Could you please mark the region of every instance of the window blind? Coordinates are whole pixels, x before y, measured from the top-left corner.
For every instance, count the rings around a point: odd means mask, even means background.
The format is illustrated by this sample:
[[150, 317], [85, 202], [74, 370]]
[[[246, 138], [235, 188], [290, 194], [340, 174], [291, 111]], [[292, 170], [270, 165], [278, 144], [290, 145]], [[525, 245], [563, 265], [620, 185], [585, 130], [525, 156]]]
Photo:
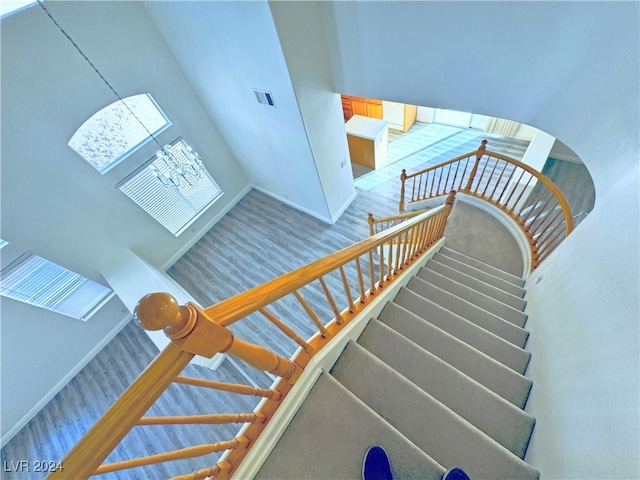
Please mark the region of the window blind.
[[[118, 188], [172, 233], [176, 236], [180, 235], [190, 225], [213, 203], [221, 196], [223, 192], [203, 165], [200, 165], [200, 173], [194, 178], [190, 177], [188, 182], [184, 180], [176, 184], [165, 185], [158, 177], [158, 173], [170, 175], [170, 167], [163, 161], [155, 157], [119, 183]], [[182, 148], [189, 148], [184, 141], [180, 139], [175, 143], [177, 153]]]
[[3, 272], [0, 284], [0, 292], [3, 296], [53, 311], [74, 318], [86, 321], [94, 311], [113, 295], [112, 290], [50, 261], [31, 253], [26, 252]]

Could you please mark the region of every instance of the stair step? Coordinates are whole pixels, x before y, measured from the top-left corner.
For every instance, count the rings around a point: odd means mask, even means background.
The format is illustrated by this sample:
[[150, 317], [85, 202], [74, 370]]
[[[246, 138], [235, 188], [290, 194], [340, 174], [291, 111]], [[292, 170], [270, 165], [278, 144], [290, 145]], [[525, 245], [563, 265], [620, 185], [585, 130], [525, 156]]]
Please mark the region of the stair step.
[[411, 442], [403, 435], [327, 373], [322, 373], [316, 384], [256, 476], [257, 479], [316, 479], [361, 478], [362, 464], [366, 452], [370, 446], [379, 445], [386, 449], [390, 456], [394, 478], [423, 479], [440, 480], [445, 469]]
[[433, 257], [433, 260], [450, 267], [454, 269], [502, 290], [512, 294], [517, 297], [522, 298], [526, 291], [522, 286], [518, 286], [502, 278], [486, 272], [463, 262], [439, 253]]
[[532, 385], [532, 381], [499, 362], [416, 315], [408, 310], [394, 303], [388, 303], [378, 318], [382, 322], [417, 344], [485, 386], [518, 407], [524, 408]]
[[[376, 357], [354, 342], [350, 342], [331, 372], [335, 378], [437, 462], [446, 468], [460, 466], [473, 478], [539, 479], [539, 473], [515, 455], [401, 375]], [[318, 435], [314, 432], [314, 440]]]
[[519, 277], [481, 261], [463, 254], [445, 246], [440, 250], [439, 254], [453, 258], [473, 267], [504, 279], [518, 286], [523, 287], [525, 284], [525, 279]]
[[450, 279], [432, 270], [421, 269], [418, 276], [411, 279], [406, 286], [420, 294], [422, 293], [418, 290], [422, 282], [428, 282], [461, 298], [483, 309], [492, 313], [505, 320], [510, 322], [519, 327], [524, 327], [527, 319], [527, 314], [501, 302], [474, 289]]
[[493, 314], [439, 287], [424, 281], [420, 280], [419, 288], [419, 292], [403, 288], [428, 299], [485, 329], [499, 336], [520, 348], [524, 348], [529, 335], [529, 332], [520, 327]]
[[433, 302], [427, 298], [423, 297], [412, 291], [405, 288], [400, 291], [394, 300], [394, 302], [434, 325], [518, 372], [524, 374], [529, 363], [531, 354], [496, 335]]
[[520, 458], [524, 457], [535, 422], [534, 418], [450, 365], [377, 320], [372, 320], [358, 340], [359, 344], [395, 370], [495, 440]]
[[523, 299], [484, 282], [432, 259], [428, 263], [418, 274], [418, 277], [423, 278], [423, 275], [426, 275], [425, 271], [433, 271], [461, 284], [469, 287], [479, 292], [491, 297], [516, 309], [523, 312], [527, 302]]

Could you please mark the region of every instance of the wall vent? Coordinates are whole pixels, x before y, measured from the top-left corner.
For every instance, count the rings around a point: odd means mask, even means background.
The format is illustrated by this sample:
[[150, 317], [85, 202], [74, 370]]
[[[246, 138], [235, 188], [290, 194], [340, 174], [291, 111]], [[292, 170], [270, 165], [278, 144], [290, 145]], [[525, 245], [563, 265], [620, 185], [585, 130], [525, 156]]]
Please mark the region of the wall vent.
[[275, 107], [275, 103], [273, 99], [272, 93], [269, 91], [255, 89], [253, 90], [258, 103], [259, 103], [270, 106]]

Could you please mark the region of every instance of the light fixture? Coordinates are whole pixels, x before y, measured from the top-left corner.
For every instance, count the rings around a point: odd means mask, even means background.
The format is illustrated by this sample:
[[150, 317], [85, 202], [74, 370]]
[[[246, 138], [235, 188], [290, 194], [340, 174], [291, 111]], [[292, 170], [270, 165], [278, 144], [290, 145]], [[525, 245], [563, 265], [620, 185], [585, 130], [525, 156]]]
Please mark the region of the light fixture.
[[65, 30], [60, 25], [45, 6], [42, 0], [37, 0], [42, 9], [60, 31], [70, 42], [118, 99], [135, 120], [141, 125], [148, 135], [160, 148], [156, 153], [156, 158], [151, 164], [152, 173], [164, 186], [177, 188], [185, 183], [192, 185], [203, 176], [205, 168], [198, 153], [194, 151], [183, 139], [179, 138], [170, 144], [163, 146], [123, 99]]
[[193, 151], [191, 147], [181, 138], [179, 138], [171, 144], [166, 145], [160, 150], [156, 152], [156, 158], [151, 164], [151, 169], [154, 176], [164, 185], [168, 187], [178, 187], [186, 182], [190, 186], [194, 185], [196, 181], [204, 175], [205, 168], [198, 153]]

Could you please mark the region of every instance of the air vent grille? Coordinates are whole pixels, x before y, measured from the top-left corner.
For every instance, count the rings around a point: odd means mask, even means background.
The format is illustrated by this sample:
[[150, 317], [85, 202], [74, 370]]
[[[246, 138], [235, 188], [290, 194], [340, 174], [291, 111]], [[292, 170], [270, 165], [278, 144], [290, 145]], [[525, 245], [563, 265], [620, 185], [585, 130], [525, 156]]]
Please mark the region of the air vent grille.
[[275, 108], [275, 103], [273, 99], [272, 93], [270, 91], [255, 89], [253, 91], [258, 102], [265, 105], [270, 106]]

